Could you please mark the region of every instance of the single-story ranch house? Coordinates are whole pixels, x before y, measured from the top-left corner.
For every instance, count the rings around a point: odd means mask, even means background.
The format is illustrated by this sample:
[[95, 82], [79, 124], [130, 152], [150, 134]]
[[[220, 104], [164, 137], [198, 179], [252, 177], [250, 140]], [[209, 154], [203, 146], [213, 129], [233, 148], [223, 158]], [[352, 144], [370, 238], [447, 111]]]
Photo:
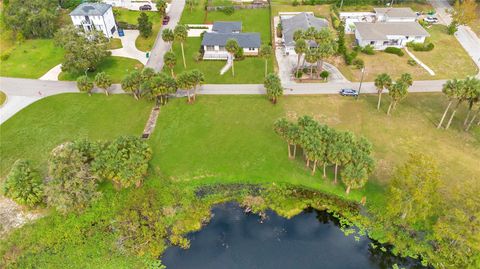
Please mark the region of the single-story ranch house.
[[71, 19], [74, 25], [79, 28], [82, 28], [86, 31], [90, 31], [97, 30], [103, 32], [107, 38], [111, 38], [117, 29], [113, 13], [112, 6], [108, 4], [102, 3], [82, 3], [75, 8], [70, 14]]
[[[315, 28], [316, 30], [320, 30], [323, 28], [328, 28], [328, 21], [324, 19], [315, 17], [312, 12], [303, 12], [295, 14], [291, 13], [285, 13], [285, 15], [280, 14], [280, 18], [282, 29], [282, 42], [284, 45], [284, 54], [289, 55], [296, 55], [295, 50], [295, 42], [293, 38], [295, 31], [300, 30], [304, 31], [311, 27]], [[310, 47], [315, 47], [318, 45], [313, 41], [309, 41]]]
[[410, 8], [374, 8], [374, 12], [340, 12], [340, 19], [345, 22], [345, 33], [355, 33], [355, 22], [372, 22], [370, 23], [378, 22], [413, 22], [417, 21], [417, 14]]
[[260, 33], [241, 33], [242, 26], [241, 22], [215, 22], [212, 27], [212, 31], [204, 33], [201, 45], [204, 52], [203, 59], [206, 60], [227, 60], [230, 56], [225, 47], [226, 44], [229, 39], [235, 39], [243, 50], [245, 56], [257, 56], [261, 45]]
[[373, 46], [375, 50], [383, 50], [388, 47], [394, 47], [401, 48], [405, 47], [408, 42], [423, 43], [429, 34], [418, 22], [379, 22], [375, 23], [361, 22], [357, 22], [355, 25], [355, 36], [357, 44], [363, 47], [369, 45]]

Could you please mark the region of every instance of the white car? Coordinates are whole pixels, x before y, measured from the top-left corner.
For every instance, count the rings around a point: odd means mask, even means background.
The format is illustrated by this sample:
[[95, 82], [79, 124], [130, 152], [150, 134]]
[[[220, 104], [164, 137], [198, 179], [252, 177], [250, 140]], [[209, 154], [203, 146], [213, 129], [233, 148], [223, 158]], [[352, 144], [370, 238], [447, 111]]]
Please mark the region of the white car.
[[428, 16], [424, 18], [424, 21], [428, 23], [438, 23], [438, 18], [432, 16]]

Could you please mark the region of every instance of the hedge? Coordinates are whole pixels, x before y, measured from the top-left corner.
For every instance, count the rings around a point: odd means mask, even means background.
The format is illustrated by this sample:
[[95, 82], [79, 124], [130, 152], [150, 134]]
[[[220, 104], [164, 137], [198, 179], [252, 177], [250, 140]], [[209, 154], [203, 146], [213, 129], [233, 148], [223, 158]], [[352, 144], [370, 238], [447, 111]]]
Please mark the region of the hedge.
[[393, 47], [387, 47], [384, 51], [384, 52], [392, 54], [395, 54], [399, 56], [404, 56], [404, 52], [399, 48]]

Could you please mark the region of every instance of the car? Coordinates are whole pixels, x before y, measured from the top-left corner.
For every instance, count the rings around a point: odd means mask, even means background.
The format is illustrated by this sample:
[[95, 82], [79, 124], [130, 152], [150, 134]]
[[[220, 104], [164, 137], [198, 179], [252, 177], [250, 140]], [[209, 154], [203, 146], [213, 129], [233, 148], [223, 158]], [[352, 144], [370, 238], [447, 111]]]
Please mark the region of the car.
[[162, 23], [163, 25], [167, 25], [170, 19], [170, 17], [169, 16], [165, 16], [163, 19]]
[[143, 5], [139, 7], [139, 10], [143, 10], [141, 11], [146, 10], [152, 10], [152, 6], [147, 4], [145, 5]]
[[354, 97], [358, 96], [358, 91], [353, 89], [341, 89], [339, 93], [341, 94], [339, 95], [346, 96], [354, 96]]
[[438, 22], [438, 18], [432, 16], [428, 16], [424, 18], [424, 21], [428, 23], [436, 23]]

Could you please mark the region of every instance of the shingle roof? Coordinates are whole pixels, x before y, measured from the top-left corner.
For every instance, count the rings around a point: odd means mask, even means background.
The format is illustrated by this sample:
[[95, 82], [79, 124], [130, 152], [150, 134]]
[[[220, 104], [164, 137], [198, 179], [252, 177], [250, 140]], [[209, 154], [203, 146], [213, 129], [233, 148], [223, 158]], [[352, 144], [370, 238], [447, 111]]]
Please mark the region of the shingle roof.
[[79, 5], [69, 14], [72, 16], [101, 16], [111, 8], [111, 5], [103, 3], [83, 3]]
[[282, 19], [282, 32], [285, 43], [288, 47], [290, 45], [294, 45], [293, 35], [296, 30], [305, 30], [309, 28], [309, 27], [313, 27], [318, 30], [322, 28], [328, 27], [328, 21], [324, 19], [318, 18], [311, 14], [307, 13], [301, 13], [287, 19]]
[[212, 29], [212, 31], [220, 33], [225, 33], [240, 32], [242, 29], [242, 22], [231, 22], [217, 21], [219, 22], [214, 22]]
[[245, 48], [259, 48], [261, 44], [260, 33], [223, 33], [205, 32], [202, 42], [202, 46], [225, 46], [228, 39], [236, 39], [240, 47]]
[[418, 16], [413, 11], [411, 8], [374, 8], [374, 11], [378, 14], [384, 14], [391, 18], [394, 17], [399, 17], [403, 18], [410, 17], [416, 18]]
[[379, 22], [375, 23], [361, 22], [355, 22], [355, 27], [362, 39], [367, 40], [388, 40], [387, 35], [415, 36], [430, 36], [428, 32], [417, 22], [400, 22], [396, 23], [390, 22]]

